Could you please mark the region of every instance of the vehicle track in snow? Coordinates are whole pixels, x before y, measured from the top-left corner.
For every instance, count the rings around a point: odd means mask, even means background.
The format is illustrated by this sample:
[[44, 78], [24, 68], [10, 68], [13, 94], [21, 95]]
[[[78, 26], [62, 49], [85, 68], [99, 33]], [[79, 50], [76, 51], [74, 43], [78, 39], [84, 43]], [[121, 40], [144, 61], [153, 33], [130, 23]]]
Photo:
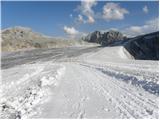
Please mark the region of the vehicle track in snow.
[[[122, 118], [158, 118], [158, 108], [157, 104], [159, 103], [154, 103], [153, 105], [153, 100], [151, 103], [147, 98], [146, 100], [146, 96], [142, 96], [143, 93], [140, 94], [142, 95], [136, 94], [138, 90], [138, 89], [134, 87], [120, 81], [116, 80], [114, 80], [114, 78], [110, 76], [108, 76], [102, 73], [102, 74], [97, 71], [98, 70], [93, 70], [91, 67], [90, 70], [88, 70], [88, 72], [92, 73], [92, 75], [98, 80], [93, 80], [86, 79], [88, 80], [88, 84], [91, 83], [95, 89], [96, 87], [98, 91], [104, 95], [107, 100], [109, 99], [113, 101], [113, 103], [117, 105], [117, 109], [119, 109]], [[80, 71], [86, 71], [83, 73], [88, 75], [90, 73], [86, 73], [87, 72], [87, 69], [85, 70], [84, 69]], [[115, 95], [121, 95], [119, 96], [115, 96], [114, 93], [116, 90], [118, 94]], [[127, 88], [129, 89], [126, 89]], [[131, 91], [132, 90], [134, 91]]]
[[[54, 49], [35, 51], [30, 51], [22, 53], [13, 53], [10, 58], [8, 54], [2, 58], [2, 67], [5, 79], [3, 86], [6, 91], [5, 96], [13, 98], [11, 97], [15, 96], [12, 91], [18, 91], [21, 87], [21, 94], [26, 93], [22, 88], [31, 85], [35, 88], [37, 82], [42, 81], [47, 85], [47, 90], [43, 98], [49, 100], [41, 105], [40, 100], [37, 104], [40, 109], [40, 113], [34, 109], [37, 114], [32, 115], [26, 114], [25, 118], [158, 118], [158, 110], [159, 86], [158, 82], [159, 76], [158, 71], [157, 62], [149, 61], [151, 62], [146, 61], [126, 60], [126, 55], [124, 60], [122, 57], [119, 62], [115, 60], [121, 57], [119, 53], [113, 54], [117, 51], [118, 47], [114, 48], [106, 48], [98, 51], [101, 48], [84, 48], [86, 49], [78, 48], [74, 48]], [[108, 57], [101, 61], [98, 56], [99, 54], [103, 57], [107, 56]], [[62, 69], [62, 74], [56, 72], [57, 67]], [[38, 86], [37, 92], [42, 93], [38, 90], [46, 87], [46, 86], [40, 88]], [[87, 52], [87, 55], [78, 56]], [[112, 52], [111, 56], [108, 55], [111, 51]], [[28, 103], [33, 103], [33, 101], [29, 101]], [[93, 51], [97, 51], [99, 52], [94, 53]], [[30, 109], [35, 108], [31, 106]], [[107, 55], [105, 53], [107, 50]], [[8, 88], [5, 86], [9, 86]]]
[[[145, 74], [144, 75], [144, 71], [139, 72], [140, 73], [132, 72], [127, 72], [126, 70], [124, 71], [123, 69], [119, 70], [118, 68], [118, 70], [109, 66], [105, 65], [95, 64], [84, 62], [79, 62], [81, 66], [82, 65], [90, 68], [97, 69], [99, 71], [103, 72], [104, 74], [108, 74], [107, 75], [117, 79], [118, 80], [125, 81], [123, 82], [129, 83], [133, 85], [142, 87], [144, 89], [149, 92], [158, 96], [159, 96], [159, 84], [157, 83], [159, 79], [159, 74], [157, 73], [151, 74], [153, 73], [148, 72]], [[138, 70], [140, 71], [140, 69]]]
[[[149, 93], [143, 89], [118, 79], [112, 76], [110, 76], [99, 70], [92, 65], [88, 64], [88, 65], [76, 62], [70, 63], [72, 62], [62, 62], [66, 69], [66, 71], [61, 80], [60, 87], [56, 92], [52, 98], [59, 97], [64, 99], [60, 101], [53, 101], [48, 104], [53, 104], [52, 108], [49, 108], [51, 112], [46, 114], [50, 118], [143, 118], [158, 118], [158, 96]], [[57, 107], [62, 105], [63, 103], [63, 107], [61, 108], [53, 114]], [[113, 115], [114, 112], [114, 117]]]

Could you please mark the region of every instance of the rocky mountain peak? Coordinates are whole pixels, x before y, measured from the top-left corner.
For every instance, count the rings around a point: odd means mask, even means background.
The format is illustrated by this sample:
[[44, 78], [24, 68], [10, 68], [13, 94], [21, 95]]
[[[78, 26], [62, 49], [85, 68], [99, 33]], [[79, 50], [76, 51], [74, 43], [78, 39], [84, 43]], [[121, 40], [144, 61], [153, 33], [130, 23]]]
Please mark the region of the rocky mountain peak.
[[85, 40], [89, 42], [93, 42], [101, 44], [106, 46], [107, 45], [108, 45], [116, 41], [127, 39], [126, 38], [123, 34], [119, 32], [114, 30], [112, 30], [102, 33], [99, 31], [95, 31], [91, 33], [86, 36]]

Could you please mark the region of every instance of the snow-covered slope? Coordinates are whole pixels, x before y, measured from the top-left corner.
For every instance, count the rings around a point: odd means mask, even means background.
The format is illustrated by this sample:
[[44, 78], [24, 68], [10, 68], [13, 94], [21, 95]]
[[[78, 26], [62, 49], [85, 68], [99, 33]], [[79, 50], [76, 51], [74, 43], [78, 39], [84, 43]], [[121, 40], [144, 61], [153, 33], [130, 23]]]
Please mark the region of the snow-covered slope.
[[111, 61], [115, 61], [113, 62], [118, 61], [122, 61], [127, 60], [134, 59], [134, 57], [130, 55], [126, 49], [122, 46], [116, 46], [114, 47], [105, 47], [99, 51], [95, 53], [90, 54], [90, 53], [85, 54], [81, 56], [80, 55], [80, 59], [82, 58], [86, 59], [87, 57], [87, 60], [102, 61], [102, 62]]
[[3, 91], [1, 94], [2, 99], [1, 100], [1, 118], [13, 118], [11, 119], [20, 118], [27, 118], [36, 114], [40, 111], [38, 106], [43, 103], [47, 100], [50, 93], [49, 88], [49, 87], [53, 87], [53, 88], [57, 86], [59, 82], [57, 81], [61, 76], [62, 75], [65, 68], [61, 65], [52, 64], [48, 63], [42, 64], [36, 63], [38, 64], [30, 65], [23, 65], [19, 67], [15, 67], [8, 70], [4, 70], [2, 71], [3, 81], [2, 87]]
[[134, 60], [132, 57], [123, 47], [119, 46], [120, 47], [110, 47], [102, 48], [97, 52], [92, 52], [83, 54], [77, 57], [66, 57], [65, 55], [60, 59], [54, 59], [44, 62], [41, 61], [30, 64], [25, 64], [2, 70], [2, 76], [3, 80], [1, 89], [2, 89], [0, 104], [1, 106], [1, 118], [144, 118], [159, 118], [158, 110], [159, 110], [158, 104], [159, 100], [159, 85], [158, 80], [159, 76], [158, 71], [158, 61], [142, 61]]

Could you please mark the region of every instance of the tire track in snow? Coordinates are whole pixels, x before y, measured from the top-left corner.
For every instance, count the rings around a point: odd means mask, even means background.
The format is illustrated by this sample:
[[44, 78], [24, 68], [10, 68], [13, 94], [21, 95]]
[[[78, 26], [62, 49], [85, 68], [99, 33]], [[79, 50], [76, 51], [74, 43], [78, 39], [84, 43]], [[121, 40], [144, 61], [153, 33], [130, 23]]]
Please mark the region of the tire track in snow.
[[[154, 101], [142, 98], [141, 96], [136, 95], [136, 93], [131, 93], [133, 94], [141, 101], [146, 103], [147, 104], [151, 104], [149, 105], [154, 106], [154, 108], [158, 109], [157, 104], [159, 103], [154, 104], [153, 105]], [[103, 72], [104, 66], [102, 67], [98, 67], [96, 64], [95, 66], [92, 64], [83, 64], [79, 63], [82, 65], [86, 65], [85, 66], [90, 68], [95, 69], [102, 72], [103, 73], [106, 75], [108, 75], [108, 74], [105, 74], [107, 72]], [[114, 75], [118, 73], [119, 72], [111, 69], [112, 68], [108, 68], [104, 71], [106, 71], [110, 73], [111, 72], [114, 74], [109, 74], [109, 75], [111, 78], [113, 75], [113, 78], [114, 76], [117, 81], [119, 78], [116, 77]], [[133, 79], [134, 78], [137, 76], [131, 74], [127, 74], [128, 77], [129, 75], [128, 81], [130, 77], [131, 79], [133, 75]], [[122, 87], [125, 91], [128, 91], [128, 93], [131, 92], [126, 89], [127, 88]], [[126, 74], [121, 71], [121, 75], [123, 73], [124, 76]], [[120, 77], [120, 79], [121, 80], [124, 78], [122, 77]], [[115, 73], [112, 72], [117, 72]], [[139, 78], [135, 78], [137, 79]], [[126, 80], [125, 78], [124, 80]]]
[[[85, 63], [81, 64], [80, 62], [80, 64], [85, 66], [89, 68], [95, 69], [103, 73], [106, 75], [111, 76], [109, 77], [113, 77], [118, 80], [120, 79], [120, 80], [125, 81], [126, 80], [127, 82], [129, 79], [130, 78], [133, 78], [131, 77], [138, 79], [139, 79], [136, 75], [132, 74], [127, 74], [125, 72], [114, 70], [111, 68], [105, 68], [105, 66], [99, 66], [91, 64], [86, 64], [88, 63], [83, 64]], [[121, 79], [123, 79], [123, 77], [121, 77], [120, 75], [123, 74], [123, 76], [125, 76], [125, 74], [127, 78], [128, 75], [128, 78], [129, 76], [128, 80], [125, 78], [124, 79], [124, 80]], [[148, 101], [149, 105], [150, 104], [154, 105], [152, 103], [154, 102], [152, 101]], [[111, 73], [113, 74], [105, 74], [105, 70], [106, 71]], [[118, 74], [118, 75], [118, 77], [117, 77], [114, 76], [115, 75], [117, 74]], [[122, 88], [126, 90], [128, 89]], [[119, 75], [120, 77], [121, 78], [117, 78], [119, 77]], [[144, 80], [143, 78], [142, 80]], [[119, 74], [118, 73], [121, 73]]]
[[[120, 104], [122, 104], [123, 108], [120, 107], [120, 110], [124, 110], [126, 108], [128, 109], [124, 111], [126, 112], [127, 110], [129, 114], [129, 117], [140, 118], [142, 118], [146, 116], [149, 117], [156, 117], [157, 119], [158, 115], [157, 116], [156, 112], [154, 116], [149, 114], [152, 114], [152, 111], [148, 110], [146, 106], [144, 106], [144, 101], [142, 101], [138, 99], [137, 98], [135, 95], [133, 95], [125, 90], [122, 86], [119, 85], [121, 84], [116, 84], [114, 80], [110, 80], [113, 82], [111, 83], [112, 85], [117, 86], [114, 88], [119, 88], [121, 92], [122, 91], [124, 91], [120, 93], [125, 93], [127, 94], [123, 96], [126, 96], [127, 95], [130, 100], [131, 101], [135, 101], [130, 103], [129, 103], [126, 101], [121, 101], [121, 98], [115, 98], [115, 102], [119, 101]], [[101, 88], [103, 92], [106, 93], [105, 96], [107, 93], [107, 92], [103, 87], [99, 86], [100, 90]], [[102, 77], [98, 75], [97, 72], [94, 72], [94, 75], [97, 75], [96, 77]], [[143, 109], [143, 112], [141, 113], [139, 113], [140, 108], [141, 109]], [[156, 108], [152, 106], [155, 110], [159, 110], [157, 109]], [[107, 76], [103, 76], [105, 77], [101, 78], [102, 80]], [[93, 85], [98, 84], [102, 84], [100, 83], [96, 83]], [[132, 109], [135, 108], [137, 109], [133, 111]], [[106, 84], [108, 85], [105, 86], [109, 85], [111, 84]], [[112, 98], [114, 98], [113, 96]], [[149, 107], [151, 107], [150, 105]], [[134, 112], [134, 114], [132, 113]], [[92, 72], [92, 69], [91, 70]], [[132, 115], [133, 114], [133, 117]]]
[[[92, 73], [95, 77], [96, 78], [98, 78], [97, 80], [96, 82], [94, 79], [94, 82], [93, 80], [89, 81], [88, 80], [88, 84], [89, 84], [93, 85], [91, 87], [99, 93], [97, 94], [102, 94], [105, 98], [107, 101], [111, 102], [111, 103], [113, 106], [119, 104], [121, 104], [119, 100], [115, 99], [112, 95], [109, 94], [109, 90], [104, 89], [100, 84], [101, 83], [97, 82], [97, 81], [101, 81], [100, 80], [95, 74], [96, 73], [93, 74], [93, 71]], [[124, 108], [122, 107], [124, 106], [118, 106], [118, 110], [119, 108], [121, 112], [120, 111], [121, 115], [125, 116], [125, 118], [135, 118]], [[87, 73], [88, 74], [91, 72]], [[85, 71], [86, 73], [86, 70]]]
[[[75, 118], [80, 119], [84, 118], [86, 113], [85, 112], [84, 103], [86, 99], [85, 95], [83, 94], [85, 93], [84, 89], [84, 85], [81, 79], [79, 79], [78, 81], [77, 79], [78, 87], [77, 88], [79, 89], [79, 93], [78, 93], [80, 98], [79, 99], [75, 104], [76, 105], [71, 106], [74, 107], [72, 108], [77, 110], [73, 112], [70, 114], [71, 119], [72, 118]], [[79, 78], [82, 76], [80, 75], [78, 76], [76, 77]], [[74, 70], [73, 73], [74, 75]]]
[[[102, 67], [95, 65], [87, 63], [80, 63], [80, 64], [85, 66], [88, 67], [99, 70], [100, 71], [107, 75], [115, 78], [116, 79], [121, 80], [128, 83], [129, 82], [134, 85], [136, 86], [140, 86], [141, 87], [147, 91], [158, 96], [159, 94], [159, 86], [157, 83], [150, 81], [145, 80], [147, 79], [140, 78], [138, 78], [140, 77], [136, 75], [129, 73], [131, 74], [127, 73], [127, 74], [124, 72], [116, 70], [114, 70], [108, 67], [107, 68], [103, 66], [104, 67]], [[157, 75], [155, 78], [155, 79], [158, 79]], [[157, 81], [159, 80], [155, 80]]]
[[[98, 92], [104, 96], [107, 101], [110, 101], [113, 106], [115, 105], [119, 105], [118, 106], [117, 108], [121, 111], [120, 112], [122, 119], [123, 117], [126, 118], [135, 118], [132, 116], [133, 115], [129, 113], [127, 109], [125, 109], [125, 107], [121, 105], [121, 101], [120, 100], [113, 97], [109, 92], [109, 90], [104, 89], [100, 84], [99, 82], [96, 82], [99, 81], [101, 81], [101, 79], [96, 79], [98, 80], [96, 81], [91, 80], [89, 82], [88, 80], [88, 85], [90, 83], [92, 85], [92, 89], [93, 88]], [[94, 78], [98, 78], [98, 76], [94, 74], [92, 70], [91, 69], [93, 75], [96, 77]], [[86, 73], [86, 70], [85, 71]]]

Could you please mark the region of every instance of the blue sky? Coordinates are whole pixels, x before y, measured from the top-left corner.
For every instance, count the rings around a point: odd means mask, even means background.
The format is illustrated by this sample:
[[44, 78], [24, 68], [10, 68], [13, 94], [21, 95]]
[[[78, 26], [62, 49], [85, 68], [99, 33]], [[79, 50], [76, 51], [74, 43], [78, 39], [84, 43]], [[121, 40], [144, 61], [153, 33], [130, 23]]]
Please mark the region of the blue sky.
[[158, 14], [159, 16], [158, 10], [159, 4], [158, 6], [158, 1], [146, 1], [140, 2], [136, 1], [130, 2], [119, 1], [115, 2], [107, 1], [100, 1], [98, 2], [94, 0], [90, 2], [72, 1], [60, 2], [52, 1], [38, 2], [29, 1], [25, 2], [20, 1], [15, 2], [3, 1], [1, 6], [2, 8], [2, 21], [1, 27], [2, 29], [10, 27], [18, 26], [31, 27], [34, 31], [43, 33], [47, 35], [54, 36], [77, 35], [90, 32], [97, 30], [101, 30], [116, 29], [121, 30], [125, 33], [127, 31], [134, 35], [148, 32], [156, 31], [158, 27]]

